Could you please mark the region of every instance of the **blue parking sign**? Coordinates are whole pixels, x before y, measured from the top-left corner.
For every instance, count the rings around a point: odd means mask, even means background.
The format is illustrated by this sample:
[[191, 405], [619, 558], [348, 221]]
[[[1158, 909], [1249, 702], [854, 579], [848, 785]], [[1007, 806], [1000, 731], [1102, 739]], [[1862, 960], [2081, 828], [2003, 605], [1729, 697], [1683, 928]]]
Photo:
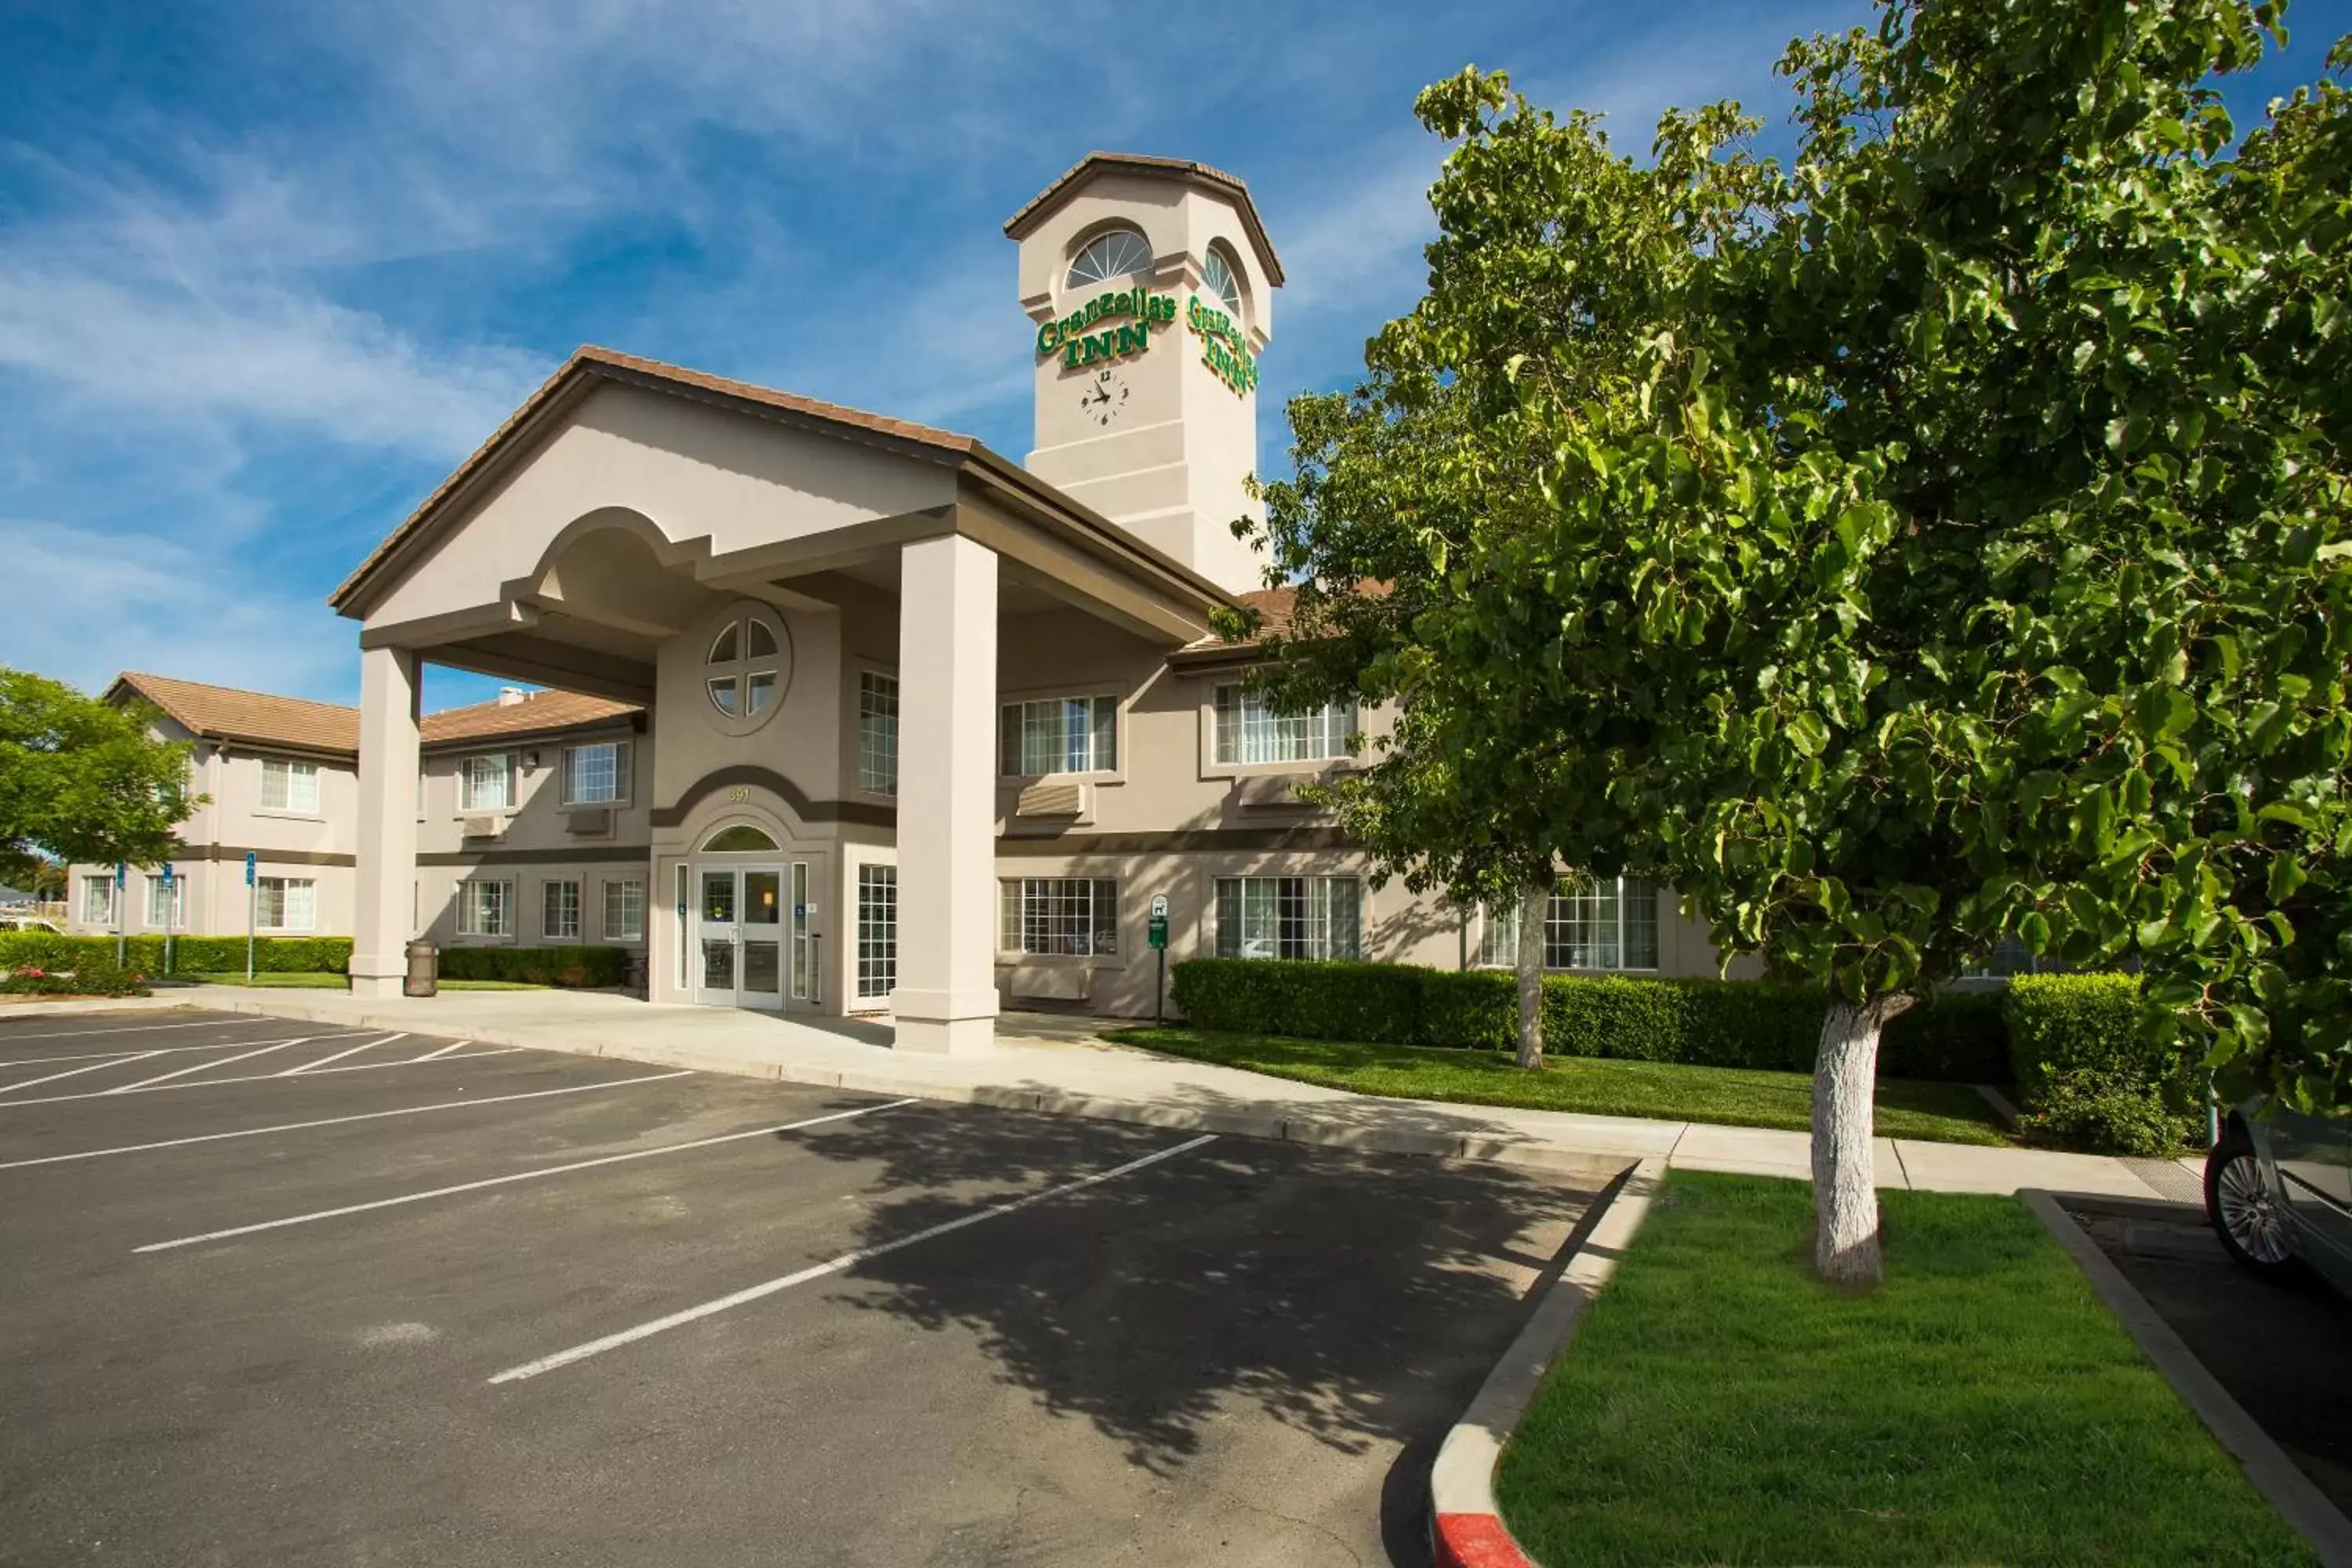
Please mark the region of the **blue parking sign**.
[[245, 880], [248, 887], [254, 886], [257, 879], [257, 853], [249, 850], [245, 857]]

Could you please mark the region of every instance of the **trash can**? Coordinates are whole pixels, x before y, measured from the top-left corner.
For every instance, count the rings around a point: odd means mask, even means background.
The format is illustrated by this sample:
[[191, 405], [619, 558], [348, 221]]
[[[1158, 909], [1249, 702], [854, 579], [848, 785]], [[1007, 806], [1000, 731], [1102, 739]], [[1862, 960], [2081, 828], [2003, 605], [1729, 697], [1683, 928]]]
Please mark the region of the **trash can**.
[[406, 973], [403, 994], [413, 997], [432, 997], [437, 994], [437, 949], [431, 942], [420, 939], [410, 942], [405, 949]]

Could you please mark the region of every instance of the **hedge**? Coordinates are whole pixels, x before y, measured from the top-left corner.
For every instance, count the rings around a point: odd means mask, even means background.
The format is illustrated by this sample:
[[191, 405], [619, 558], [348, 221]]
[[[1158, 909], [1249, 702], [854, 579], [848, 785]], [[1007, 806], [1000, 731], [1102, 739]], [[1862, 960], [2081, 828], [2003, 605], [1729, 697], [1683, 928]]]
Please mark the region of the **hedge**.
[[625, 984], [631, 950], [618, 946], [568, 945], [542, 947], [449, 947], [439, 952], [438, 973], [445, 979], [503, 981], [568, 987], [608, 987]]
[[39, 965], [0, 966], [0, 994], [122, 997], [149, 995], [143, 974], [135, 969], [117, 969], [110, 956], [102, 960], [85, 956], [70, 970], [48, 969]]
[[[28, 964], [47, 968], [69, 968], [81, 959], [93, 958], [110, 965], [115, 958], [116, 938], [103, 935], [64, 935], [35, 931], [0, 932], [0, 967], [13, 968]], [[254, 943], [256, 971], [269, 973], [346, 973], [353, 942], [348, 937], [258, 937]], [[247, 945], [245, 938], [184, 935], [173, 937], [171, 971], [175, 973], [243, 973]], [[153, 975], [164, 974], [164, 938], [142, 934], [124, 938], [124, 966]]]
[[2137, 978], [2126, 974], [2019, 976], [2010, 983], [2003, 1008], [2023, 1125], [2067, 1143], [2111, 1152], [2150, 1155], [2172, 1153], [2202, 1140], [2208, 1079], [2194, 1052], [2174, 1029], [2152, 1026], [2142, 1012]]
[[[1171, 998], [1197, 1027], [1441, 1047], [1507, 1050], [1514, 1041], [1517, 1001], [1514, 976], [1497, 971], [1457, 971], [1350, 962], [1281, 962], [1202, 958], [1175, 964]], [[1548, 975], [1543, 985], [1546, 1050], [1559, 1055], [1811, 1071], [1825, 1005], [1818, 987], [1792, 983]], [[1995, 1083], [2010, 1076], [2000, 995], [1950, 992], [1908, 1012], [1887, 1028], [1881, 1067], [1894, 1076]]]

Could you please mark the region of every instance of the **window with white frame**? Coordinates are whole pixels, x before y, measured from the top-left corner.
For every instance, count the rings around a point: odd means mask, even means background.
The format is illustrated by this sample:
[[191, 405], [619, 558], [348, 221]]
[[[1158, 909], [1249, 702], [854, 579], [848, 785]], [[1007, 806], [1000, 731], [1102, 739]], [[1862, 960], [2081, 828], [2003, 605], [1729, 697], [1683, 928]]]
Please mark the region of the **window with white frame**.
[[562, 801], [565, 806], [625, 804], [628, 799], [633, 747], [628, 741], [610, 741], [570, 746], [563, 751]]
[[884, 795], [895, 795], [898, 779], [898, 684], [894, 676], [873, 671], [861, 671], [859, 682], [857, 788]]
[[262, 758], [259, 805], [263, 810], [317, 815], [320, 808], [319, 765], [314, 762], [279, 758]]
[[176, 876], [168, 881], [159, 873], [147, 875], [145, 879], [146, 904], [146, 924], [151, 930], [170, 931], [184, 929], [185, 922], [185, 879]]
[[[1659, 968], [1659, 885], [1650, 878], [1598, 878], [1586, 886], [1554, 890], [1548, 904], [1544, 937], [1545, 968], [1597, 971], [1646, 971]], [[1517, 965], [1519, 910], [1515, 907], [1487, 909], [1484, 921], [1479, 962], [1484, 965], [1507, 968]]]
[[601, 935], [605, 942], [639, 942], [645, 937], [646, 888], [644, 881], [638, 879], [615, 879], [604, 883]]
[[1000, 950], [1034, 955], [1110, 956], [1118, 952], [1118, 884], [1115, 879], [1058, 878], [1005, 879], [1001, 884]]
[[542, 884], [542, 939], [547, 941], [577, 942], [581, 935], [581, 884], [575, 879], [552, 879]]
[[461, 760], [459, 771], [460, 811], [465, 812], [502, 812], [515, 808], [515, 755], [509, 752], [466, 757]]
[[112, 925], [115, 915], [115, 887], [112, 874], [85, 875], [82, 879], [81, 919], [84, 923]]
[[1222, 251], [1213, 247], [1203, 258], [1202, 283], [1223, 305], [1238, 324], [1243, 315], [1241, 290], [1233, 267]]
[[856, 995], [863, 999], [885, 998], [895, 986], [897, 889], [895, 867], [868, 863], [859, 867], [857, 899]]
[[1215, 882], [1215, 951], [1219, 957], [1280, 959], [1352, 959], [1360, 956], [1360, 884], [1353, 878], [1286, 877], [1218, 878]]
[[501, 879], [472, 879], [459, 881], [457, 890], [457, 931], [460, 936], [482, 938], [511, 938], [513, 932], [512, 884]]
[[1066, 289], [1077, 290], [1130, 277], [1150, 270], [1153, 258], [1150, 246], [1139, 231], [1120, 226], [1105, 232], [1093, 238], [1072, 261], [1066, 277]]
[[1030, 777], [1060, 773], [1114, 771], [1117, 766], [1117, 697], [1099, 695], [1007, 703], [1002, 710], [1001, 774], [1006, 777]]
[[1216, 688], [1214, 704], [1214, 761], [1220, 764], [1276, 763], [1325, 761], [1347, 756], [1357, 728], [1357, 710], [1353, 700], [1331, 702], [1306, 713], [1284, 714], [1274, 710], [1261, 693], [1235, 683]]
[[779, 689], [782, 667], [782, 639], [778, 626], [761, 612], [748, 611], [727, 622], [715, 636], [706, 657], [705, 687], [712, 706], [727, 719], [742, 720], [759, 716], [772, 705]]
[[255, 886], [255, 924], [261, 929], [287, 931], [309, 931], [316, 928], [315, 882], [313, 879], [274, 876], [257, 878]]

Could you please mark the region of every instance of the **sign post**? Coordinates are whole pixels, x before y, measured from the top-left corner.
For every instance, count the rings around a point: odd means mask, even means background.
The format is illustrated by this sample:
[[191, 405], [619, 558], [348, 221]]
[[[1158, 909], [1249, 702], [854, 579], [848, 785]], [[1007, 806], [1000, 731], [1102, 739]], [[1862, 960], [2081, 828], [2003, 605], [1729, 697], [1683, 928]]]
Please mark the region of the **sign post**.
[[173, 973], [173, 968], [175, 916], [176, 912], [176, 884], [175, 868], [172, 862], [164, 861], [160, 868], [164, 907], [164, 924], [165, 942], [163, 972], [167, 976]]
[[127, 864], [119, 860], [114, 876], [117, 936], [116, 968], [121, 969], [126, 965], [126, 910]]
[[1150, 902], [1147, 942], [1155, 953], [1157, 973], [1155, 985], [1155, 1026], [1163, 1024], [1169, 921], [1169, 900], [1166, 895], [1154, 895]]
[[246, 977], [249, 984], [255, 977], [255, 941], [257, 888], [256, 852], [248, 850], [245, 857], [245, 880], [247, 890], [248, 914], [248, 933]]

